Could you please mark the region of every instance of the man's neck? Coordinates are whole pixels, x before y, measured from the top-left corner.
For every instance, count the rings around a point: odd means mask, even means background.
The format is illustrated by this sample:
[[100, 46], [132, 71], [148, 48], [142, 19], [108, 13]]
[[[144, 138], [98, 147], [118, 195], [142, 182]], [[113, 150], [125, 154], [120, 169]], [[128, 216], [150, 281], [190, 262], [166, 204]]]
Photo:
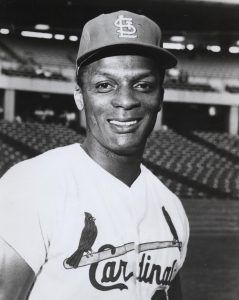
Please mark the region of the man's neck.
[[125, 184], [130, 187], [139, 175], [140, 173], [140, 163], [141, 165], [143, 151], [138, 152], [134, 155], [122, 154], [117, 154], [102, 148], [103, 147], [90, 147], [85, 141], [82, 146], [82, 147], [89, 156], [102, 167], [107, 171]]

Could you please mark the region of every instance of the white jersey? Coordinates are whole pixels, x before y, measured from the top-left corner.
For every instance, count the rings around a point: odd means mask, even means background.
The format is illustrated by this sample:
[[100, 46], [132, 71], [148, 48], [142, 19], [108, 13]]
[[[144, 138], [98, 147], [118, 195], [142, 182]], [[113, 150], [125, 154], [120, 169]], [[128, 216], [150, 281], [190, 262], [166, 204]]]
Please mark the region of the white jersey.
[[[20, 163], [10, 169], [0, 181], [0, 236], [15, 249], [34, 271], [37, 277], [29, 298], [31, 300], [67, 300], [88, 299], [101, 300], [105, 299], [116, 300], [151, 299], [156, 290], [167, 290], [172, 280], [182, 265], [185, 259], [189, 233], [189, 227], [187, 217], [179, 199], [162, 184], [148, 169], [141, 165], [141, 173], [130, 188], [106, 171], [87, 155], [78, 143], [65, 147], [54, 149], [36, 157]], [[77, 252], [78, 260], [73, 263], [69, 258]]]

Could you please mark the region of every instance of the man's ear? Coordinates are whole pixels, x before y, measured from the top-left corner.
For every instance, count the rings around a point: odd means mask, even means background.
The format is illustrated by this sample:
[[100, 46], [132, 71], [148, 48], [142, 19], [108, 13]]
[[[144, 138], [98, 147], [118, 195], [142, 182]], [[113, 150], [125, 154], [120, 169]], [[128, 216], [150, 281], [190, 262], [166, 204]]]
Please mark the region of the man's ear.
[[158, 112], [161, 111], [163, 103], [164, 93], [164, 89], [165, 88], [161, 87], [160, 95], [160, 99], [158, 108]]
[[74, 92], [74, 97], [76, 105], [80, 112], [81, 111], [84, 109], [84, 105], [82, 93], [81, 88], [77, 86]]

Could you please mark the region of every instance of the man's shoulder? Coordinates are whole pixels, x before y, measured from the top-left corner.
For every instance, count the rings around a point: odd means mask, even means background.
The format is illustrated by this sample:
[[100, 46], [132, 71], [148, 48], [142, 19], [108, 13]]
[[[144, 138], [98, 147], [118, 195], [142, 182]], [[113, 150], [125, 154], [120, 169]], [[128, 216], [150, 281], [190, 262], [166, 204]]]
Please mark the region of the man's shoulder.
[[16, 182], [19, 181], [29, 181], [29, 183], [34, 181], [41, 180], [43, 182], [48, 180], [48, 178], [58, 178], [66, 169], [71, 167], [74, 164], [70, 162], [73, 161], [76, 156], [78, 144], [74, 144], [56, 148], [45, 152], [32, 158], [27, 159], [18, 163], [13, 166], [5, 173], [1, 179], [1, 183], [7, 180]]
[[23, 168], [40, 167], [45, 167], [50, 168], [62, 166], [68, 163], [69, 161], [74, 159], [78, 145], [79, 144], [72, 144], [70, 145], [64, 146], [51, 149], [32, 158], [27, 159], [17, 164], [13, 167]]
[[76, 144], [72, 144], [64, 146], [51, 149], [39, 155], [32, 158], [33, 159], [27, 160], [30, 162], [37, 163], [38, 161], [42, 163], [45, 161], [52, 161], [54, 164], [54, 161], [61, 162], [61, 164], [63, 164], [69, 159], [73, 160], [78, 152], [77, 150], [79, 150], [79, 144], [75, 143]]

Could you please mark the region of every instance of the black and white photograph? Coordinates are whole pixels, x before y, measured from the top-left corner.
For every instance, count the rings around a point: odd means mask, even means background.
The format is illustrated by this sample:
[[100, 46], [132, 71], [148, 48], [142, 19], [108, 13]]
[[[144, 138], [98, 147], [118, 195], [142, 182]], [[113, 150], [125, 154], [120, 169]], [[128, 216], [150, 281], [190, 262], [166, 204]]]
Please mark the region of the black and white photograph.
[[239, 296], [239, 17], [239, 0], [101, 0], [0, 0], [0, 300], [238, 300]]

